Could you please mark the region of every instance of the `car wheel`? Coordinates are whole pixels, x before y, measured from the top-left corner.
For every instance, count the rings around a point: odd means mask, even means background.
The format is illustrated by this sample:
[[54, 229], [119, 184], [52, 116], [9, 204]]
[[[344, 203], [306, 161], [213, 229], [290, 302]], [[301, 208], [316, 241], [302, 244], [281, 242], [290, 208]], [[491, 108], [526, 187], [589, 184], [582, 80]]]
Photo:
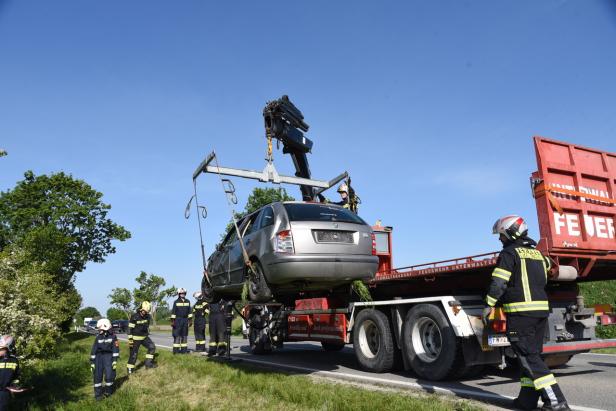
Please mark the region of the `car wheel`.
[[202, 296], [205, 301], [209, 303], [212, 303], [217, 302], [220, 300], [220, 296], [214, 291], [211, 285], [208, 281], [205, 276], [202, 279], [201, 288]]
[[249, 299], [254, 302], [262, 303], [271, 300], [272, 296], [272, 292], [266, 281], [263, 269], [261, 265], [257, 260], [252, 263], [252, 269], [248, 269], [248, 289]]
[[391, 371], [394, 365], [395, 348], [389, 323], [387, 316], [380, 311], [373, 309], [364, 309], [356, 316], [353, 334], [353, 344], [357, 360], [363, 368], [369, 371], [379, 373]]
[[415, 373], [423, 378], [435, 381], [442, 380], [456, 371], [456, 367], [459, 363], [457, 342], [455, 334], [441, 310], [436, 306], [428, 304], [421, 304], [414, 307], [408, 312], [402, 328], [402, 342], [407, 361]]

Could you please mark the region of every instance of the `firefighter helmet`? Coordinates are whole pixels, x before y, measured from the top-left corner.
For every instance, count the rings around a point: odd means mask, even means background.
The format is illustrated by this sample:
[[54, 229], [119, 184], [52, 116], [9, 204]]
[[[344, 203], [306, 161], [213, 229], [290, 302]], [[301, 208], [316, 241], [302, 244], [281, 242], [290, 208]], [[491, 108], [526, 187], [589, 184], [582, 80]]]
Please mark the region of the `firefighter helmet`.
[[343, 183], [339, 185], [337, 192], [339, 193], [343, 193], [343, 192], [348, 194], [348, 187], [346, 183]]
[[96, 328], [100, 330], [107, 331], [111, 329], [111, 322], [106, 318], [104, 318], [97, 321]]
[[523, 218], [517, 215], [509, 215], [501, 218], [496, 221], [493, 227], [493, 234], [502, 234], [510, 240], [515, 240], [526, 235], [528, 231], [527, 225]]
[[142, 310], [148, 313], [150, 312], [151, 308], [151, 303], [148, 301], [143, 301], [140, 306], [140, 310]]
[[182, 294], [186, 294], [187, 292], [188, 291], [184, 288], [181, 287], [177, 289], [177, 293], [178, 295]]
[[202, 292], [201, 291], [197, 291], [193, 293], [193, 297], [196, 299], [197, 299], [201, 298], [202, 294]]
[[10, 335], [4, 335], [0, 337], [0, 349], [9, 349], [9, 351], [14, 343], [14, 338]]

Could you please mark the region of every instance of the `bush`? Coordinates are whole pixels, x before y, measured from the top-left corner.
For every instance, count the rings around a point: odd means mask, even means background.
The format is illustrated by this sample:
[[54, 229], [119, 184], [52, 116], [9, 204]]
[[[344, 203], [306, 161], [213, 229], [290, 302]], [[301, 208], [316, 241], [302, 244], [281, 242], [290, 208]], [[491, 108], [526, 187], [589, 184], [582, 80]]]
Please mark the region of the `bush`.
[[[597, 304], [610, 304], [616, 308], [616, 281], [596, 281], [598, 282], [579, 283], [580, 291], [584, 297], [586, 306], [591, 306]], [[616, 326], [598, 326], [596, 330], [597, 337], [602, 338], [616, 338]]]

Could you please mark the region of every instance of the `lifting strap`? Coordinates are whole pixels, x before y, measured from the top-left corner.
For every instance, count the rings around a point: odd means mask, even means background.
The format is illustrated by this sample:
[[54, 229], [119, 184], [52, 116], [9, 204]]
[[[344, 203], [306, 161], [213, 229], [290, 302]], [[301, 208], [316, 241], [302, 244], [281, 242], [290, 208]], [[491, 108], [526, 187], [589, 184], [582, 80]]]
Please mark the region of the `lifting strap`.
[[557, 197], [553, 194], [564, 194], [579, 197], [609, 204], [616, 205], [616, 200], [578, 191], [554, 187], [548, 187], [545, 182], [542, 182], [535, 186], [533, 191], [536, 198], [541, 196], [546, 195], [551, 205], [560, 215], [564, 214], [562, 207], [558, 204]]

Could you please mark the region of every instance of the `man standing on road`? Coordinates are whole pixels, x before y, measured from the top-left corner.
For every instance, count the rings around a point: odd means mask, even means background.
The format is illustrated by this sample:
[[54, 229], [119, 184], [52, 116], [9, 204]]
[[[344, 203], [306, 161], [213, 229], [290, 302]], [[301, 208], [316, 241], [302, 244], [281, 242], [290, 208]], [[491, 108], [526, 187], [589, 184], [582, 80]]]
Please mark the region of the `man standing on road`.
[[206, 352], [206, 338], [205, 334], [206, 328], [206, 316], [209, 312], [208, 303], [202, 297], [202, 293], [199, 290], [192, 295], [196, 300], [193, 310], [195, 345], [195, 352]]
[[221, 299], [219, 302], [210, 304], [209, 329], [210, 340], [208, 350], [208, 357], [213, 356], [217, 354], [221, 356], [226, 353], [226, 346], [225, 331], [226, 327], [225, 322], [225, 301]]
[[183, 353], [182, 354], [188, 353], [188, 347], [187, 342], [188, 330], [191, 325], [193, 315], [191, 311], [190, 302], [185, 298], [187, 291], [183, 288], [177, 289], [178, 297], [173, 303], [171, 319], [172, 321], [172, 334], [174, 338], [173, 349], [173, 354]]
[[143, 301], [138, 311], [131, 316], [128, 326], [129, 328], [128, 337], [130, 353], [127, 365], [128, 376], [130, 376], [134, 370], [137, 357], [140, 346], [143, 345], [147, 350], [145, 361], [146, 368], [156, 368], [157, 365], [154, 363], [155, 345], [149, 337], [149, 327], [151, 318], [149, 312], [151, 308], [151, 302]]
[[553, 375], [540, 356], [542, 351], [549, 310], [548, 298], [545, 289], [547, 281], [547, 274], [551, 266], [550, 261], [535, 249], [537, 243], [527, 236], [527, 225], [523, 219], [515, 214], [498, 219], [493, 227], [493, 233], [498, 235], [503, 247], [492, 275], [492, 280], [486, 298], [487, 306], [482, 313], [483, 321], [486, 326], [496, 303], [500, 300], [507, 315], [507, 336], [518, 359], [521, 371], [521, 389], [518, 396], [514, 401], [514, 407], [526, 410], [531, 410], [536, 408], [540, 396], [543, 402], [542, 410], [564, 411], [569, 409], [567, 402]]

